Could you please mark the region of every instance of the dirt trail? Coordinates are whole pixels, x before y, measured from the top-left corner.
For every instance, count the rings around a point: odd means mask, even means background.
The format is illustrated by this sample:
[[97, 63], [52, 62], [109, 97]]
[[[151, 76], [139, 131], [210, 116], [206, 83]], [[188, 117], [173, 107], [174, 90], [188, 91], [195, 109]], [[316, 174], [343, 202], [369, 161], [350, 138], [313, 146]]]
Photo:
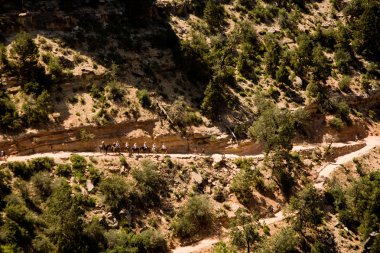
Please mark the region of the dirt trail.
[[[334, 163], [331, 163], [321, 169], [314, 185], [318, 189], [324, 189], [323, 185], [326, 180], [330, 174], [340, 166], [345, 163], [351, 161], [353, 158], [362, 156], [369, 152], [373, 148], [380, 145], [380, 136], [370, 136], [364, 139], [366, 146], [356, 151], [337, 157]], [[173, 253], [188, 253], [201, 252], [205, 250], [209, 249], [216, 243], [217, 243], [216, 239], [207, 238], [194, 245], [184, 247], [180, 247], [173, 250]], [[284, 215], [282, 211], [280, 211], [275, 214], [275, 217], [260, 219], [259, 223], [268, 225], [282, 221], [284, 219]], [[316, 147], [314, 146], [296, 146], [293, 150], [300, 150], [307, 149], [310, 147]], [[341, 145], [340, 143], [335, 145]]]
[[380, 146], [380, 137], [378, 136], [370, 136], [363, 140], [365, 141], [366, 146], [358, 150], [341, 156], [336, 159], [335, 162], [328, 164], [319, 171], [318, 176], [315, 182], [314, 186], [318, 189], [319, 189], [323, 190], [324, 188], [323, 184], [332, 172], [334, 171], [340, 166], [350, 161], [356, 157], [359, 157], [364, 155], [370, 151], [372, 149], [377, 146]]
[[211, 248], [214, 245], [218, 242], [219, 242], [219, 239], [217, 238], [207, 238], [195, 244], [189, 246], [181, 247], [177, 248], [172, 251], [172, 253], [187, 253], [200, 252], [203, 250]]
[[[353, 152], [337, 157], [335, 162], [329, 164], [321, 169], [315, 182], [314, 186], [319, 189], [324, 189], [323, 184], [331, 173], [340, 166], [356, 157], [361, 156], [367, 153], [376, 146], [380, 146], [380, 136], [370, 136], [363, 140], [366, 145], [362, 148]], [[65, 158], [69, 158], [71, 154], [78, 154], [84, 156], [94, 156], [99, 157], [105, 155], [98, 152], [56, 152], [54, 153], [41, 153], [25, 156], [12, 156], [8, 157], [7, 161], [22, 161], [39, 157], [48, 157], [60, 159]], [[212, 237], [200, 241], [195, 244], [177, 248], [172, 251], [174, 253], [185, 253], [202, 252], [210, 248], [220, 240], [216, 238]], [[230, 159], [241, 157], [259, 159], [264, 157], [264, 154], [256, 155], [246, 155], [242, 156], [233, 154], [215, 154], [211, 156], [215, 163], [223, 159], [223, 157]], [[208, 155], [200, 154], [140, 154], [140, 156], [148, 157], [167, 156], [175, 158], [183, 158], [208, 157]], [[283, 220], [285, 218], [281, 210], [275, 214], [275, 216], [270, 218], [260, 219], [260, 223], [269, 225]], [[300, 145], [294, 146], [293, 150], [297, 151], [312, 150], [319, 146], [313, 145]], [[349, 145], [363, 143], [363, 141], [357, 141], [359, 142], [341, 143], [334, 143], [333, 146], [336, 147], [348, 146]], [[109, 156], [118, 156], [118, 154], [113, 153]], [[0, 161], [0, 164], [4, 163], [6, 161]], [[136, 157], [137, 153], [132, 155]]]

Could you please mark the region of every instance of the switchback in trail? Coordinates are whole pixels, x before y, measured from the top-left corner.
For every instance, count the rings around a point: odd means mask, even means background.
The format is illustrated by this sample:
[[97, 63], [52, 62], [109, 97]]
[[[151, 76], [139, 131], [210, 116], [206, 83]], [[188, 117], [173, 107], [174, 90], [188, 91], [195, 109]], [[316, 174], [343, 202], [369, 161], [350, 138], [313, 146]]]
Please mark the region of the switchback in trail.
[[[371, 136], [361, 141], [346, 143], [335, 143], [330, 146], [340, 148], [347, 146], [350, 146], [358, 144], [365, 144], [363, 147], [352, 152], [346, 153], [337, 157], [334, 162], [329, 163], [320, 170], [316, 179], [314, 186], [319, 189], [324, 190], [324, 184], [329, 175], [340, 166], [356, 157], [362, 156], [366, 154], [375, 147], [380, 145], [380, 137], [376, 136]], [[215, 163], [225, 158], [232, 159], [241, 157], [248, 158], [252, 158], [261, 159], [265, 156], [263, 154], [255, 155], [243, 155], [243, 156], [232, 154], [215, 154], [211, 155], [197, 154], [161, 154], [146, 153], [142, 154], [132, 154], [132, 157], [163, 157], [168, 156], [173, 158], [186, 159], [201, 157], [212, 157]], [[0, 161], [0, 165], [6, 162], [19, 161], [23, 161], [39, 157], [48, 157], [58, 159], [68, 158], [73, 154], [78, 154], [85, 157], [104, 157], [104, 153], [94, 152], [57, 152], [53, 153], [41, 153], [25, 156], [9, 156], [6, 161]], [[219, 241], [219, 239], [215, 237], [210, 237], [191, 245], [177, 248], [173, 250], [173, 253], [181, 253], [202, 252], [205, 250], [209, 249]], [[269, 225], [283, 220], [284, 216], [282, 211], [280, 211], [270, 218], [260, 219], [260, 223]], [[293, 148], [294, 151], [310, 151], [319, 147], [315, 145], [298, 145]], [[118, 153], [113, 153], [108, 156], [118, 156]]]

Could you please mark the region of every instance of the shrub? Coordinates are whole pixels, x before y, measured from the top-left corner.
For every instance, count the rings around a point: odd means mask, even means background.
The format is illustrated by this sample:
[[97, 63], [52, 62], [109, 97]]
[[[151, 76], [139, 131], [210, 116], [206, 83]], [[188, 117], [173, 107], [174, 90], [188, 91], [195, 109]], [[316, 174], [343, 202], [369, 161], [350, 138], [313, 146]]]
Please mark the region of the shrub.
[[33, 173], [33, 172], [25, 162], [22, 162], [16, 161], [14, 162], [8, 162], [7, 165], [9, 169], [13, 172], [15, 176], [20, 177], [24, 179], [29, 179]]
[[279, 147], [291, 150], [292, 145], [292, 140], [295, 134], [295, 123], [294, 118], [292, 114], [289, 110], [285, 109], [281, 110], [272, 104], [262, 112], [260, 116], [252, 125], [249, 130], [250, 136], [254, 139], [263, 143], [264, 143], [264, 151], [268, 152]]
[[194, 125], [198, 125], [202, 123], [202, 118], [199, 116], [197, 114], [193, 109], [188, 106], [182, 97], [181, 97], [175, 101], [170, 107], [167, 112], [174, 124], [180, 127], [184, 127]]
[[194, 236], [200, 232], [209, 229], [212, 223], [213, 219], [213, 214], [211, 206], [208, 199], [204, 196], [197, 196], [197, 195], [190, 198], [186, 204], [181, 208], [173, 222], [172, 226], [175, 234], [182, 238], [188, 238]]
[[293, 225], [296, 230], [301, 231], [307, 227], [314, 228], [320, 224], [321, 224], [324, 214], [322, 207], [322, 197], [318, 191], [311, 185], [307, 185], [307, 186], [290, 199], [290, 203], [289, 208], [290, 212], [294, 213], [291, 218]]
[[14, 103], [13, 102], [7, 94], [0, 90], [0, 128], [5, 129], [16, 129], [20, 127], [21, 125], [21, 121], [20, 119]]
[[122, 207], [127, 205], [128, 203], [128, 197], [130, 192], [130, 188], [126, 181], [123, 177], [117, 176], [113, 176], [108, 178], [107, 178], [100, 183], [99, 187], [101, 192], [102, 192], [104, 199], [104, 203], [113, 211], [119, 211]]
[[249, 167], [243, 167], [235, 177], [233, 178], [231, 186], [231, 192], [235, 193], [238, 199], [242, 204], [247, 205], [253, 200], [253, 169]]
[[79, 135], [80, 135], [79, 139], [80, 137], [80, 140], [87, 141], [91, 140], [95, 138], [95, 134], [90, 133], [90, 132], [85, 129], [81, 129]]
[[288, 84], [290, 83], [289, 76], [289, 72], [284, 63], [281, 63], [275, 74], [275, 78], [277, 82], [281, 83]]
[[161, 179], [161, 177], [157, 169], [157, 165], [150, 160], [142, 160], [141, 164], [141, 168], [136, 168], [131, 171], [132, 177], [137, 181], [136, 187], [137, 193], [140, 200], [140, 204], [144, 206], [145, 205], [149, 206], [158, 204], [160, 202], [160, 198], [159, 194], [164, 190], [164, 183]]
[[91, 164], [88, 166], [89, 178], [94, 185], [96, 185], [100, 182], [101, 178], [101, 172], [97, 169]]
[[47, 91], [43, 91], [36, 99], [31, 99], [27, 101], [27, 102], [23, 104], [22, 108], [24, 112], [25, 113], [24, 118], [28, 126], [36, 125], [39, 125], [43, 123], [45, 123], [49, 121], [48, 115], [52, 112], [53, 108], [53, 106], [50, 99], [50, 96]]
[[109, 93], [109, 97], [113, 100], [122, 102], [125, 94], [125, 91], [122, 89], [120, 84], [116, 82], [112, 82], [108, 84]]
[[74, 154], [70, 156], [70, 160], [72, 164], [73, 165], [71, 165], [74, 172], [78, 172], [82, 174], [85, 172], [87, 166], [87, 162], [85, 158], [84, 157], [77, 154]]
[[255, 219], [254, 215], [250, 214], [240, 208], [235, 212], [236, 216], [231, 220], [230, 228], [231, 243], [239, 248], [246, 248], [248, 253], [254, 243], [260, 240], [260, 236], [258, 232], [258, 228], [259, 226]]
[[32, 183], [36, 190], [39, 196], [44, 200], [50, 196], [52, 192], [52, 179], [49, 174], [48, 172], [40, 172], [36, 174], [31, 178]]
[[343, 73], [349, 73], [350, 67], [353, 62], [353, 60], [351, 54], [345, 48], [341, 47], [337, 47], [335, 48], [334, 57], [335, 63], [337, 68]]
[[56, 166], [55, 173], [59, 176], [66, 177], [70, 177], [72, 172], [72, 169], [70, 164], [59, 164]]
[[37, 63], [38, 53], [38, 49], [30, 34], [25, 32], [19, 32], [16, 36], [12, 44], [11, 53], [17, 67], [20, 75], [24, 77], [28, 77], [32, 74], [30, 72], [36, 67]]
[[48, 157], [42, 157], [38, 158], [34, 158], [34, 159], [28, 161], [28, 165], [30, 169], [34, 172], [45, 171], [51, 171], [55, 164], [53, 159]]
[[345, 124], [340, 118], [336, 117], [333, 118], [328, 121], [328, 125], [338, 131], [342, 130], [345, 125]]
[[201, 106], [202, 111], [208, 116], [213, 119], [216, 119], [218, 115], [220, 110], [223, 108], [223, 104], [226, 102], [226, 98], [224, 94], [223, 90], [220, 84], [216, 84], [212, 82], [210, 82], [207, 86], [205, 91], [204, 93], [204, 97]]
[[367, 239], [369, 234], [377, 229], [380, 223], [380, 219], [378, 209], [380, 205], [379, 191], [378, 188], [380, 181], [380, 172], [376, 171], [369, 174], [354, 181], [345, 192], [345, 209], [339, 211], [339, 220], [351, 229], [358, 229], [361, 235], [363, 240]]
[[138, 90], [137, 92], [137, 96], [141, 105], [145, 108], [149, 108], [151, 106], [151, 102], [152, 103], [147, 90], [143, 89], [144, 90]]
[[147, 229], [142, 232], [136, 236], [136, 242], [132, 242], [132, 244], [137, 244], [140, 248], [139, 252], [152, 252], [163, 253], [168, 252], [167, 242], [166, 241], [162, 235], [156, 230], [152, 229]]
[[11, 176], [6, 172], [7, 171], [3, 169], [1, 170], [0, 171], [0, 196], [2, 196], [2, 198], [0, 200], [0, 211], [4, 206], [5, 203], [3, 198], [11, 192], [11, 186], [10, 182]]
[[350, 87], [351, 79], [349, 76], [343, 76], [343, 78], [339, 81], [338, 85], [340, 90], [344, 92], [346, 92], [350, 91]]
[[206, 5], [204, 9], [203, 17], [206, 22], [209, 26], [211, 30], [217, 30], [222, 28], [225, 22], [224, 18], [225, 14], [224, 8], [219, 2], [217, 3], [213, 0], [207, 0]]
[[311, 79], [306, 88], [307, 94], [308, 96], [313, 98], [317, 97], [318, 93], [320, 92], [321, 88], [318, 82], [313, 79]]
[[288, 228], [284, 228], [275, 234], [264, 241], [263, 245], [261, 245], [259, 252], [262, 253], [272, 253], [270, 252], [282, 253], [297, 252], [297, 249], [300, 242], [300, 239], [294, 230]]
[[62, 73], [62, 67], [60, 62], [59, 59], [52, 54], [51, 53], [47, 53], [42, 56], [42, 58], [44, 62], [47, 66], [48, 70], [53, 77], [54, 79], [60, 77], [60, 76]]

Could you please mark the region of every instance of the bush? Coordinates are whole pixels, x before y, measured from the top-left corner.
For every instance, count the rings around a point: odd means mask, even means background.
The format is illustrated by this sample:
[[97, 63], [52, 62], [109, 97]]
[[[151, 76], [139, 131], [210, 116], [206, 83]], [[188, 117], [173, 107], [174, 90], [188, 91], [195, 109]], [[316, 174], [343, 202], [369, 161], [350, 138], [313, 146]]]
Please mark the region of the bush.
[[62, 72], [62, 67], [60, 62], [59, 59], [52, 54], [51, 53], [47, 53], [42, 56], [42, 58], [44, 62], [47, 66], [48, 70], [53, 77], [53, 79], [59, 78], [61, 76]]
[[313, 98], [317, 97], [318, 93], [320, 92], [321, 88], [318, 82], [313, 79], [311, 79], [306, 88], [307, 94], [308, 96]]
[[40, 172], [36, 174], [31, 178], [32, 183], [36, 190], [39, 196], [44, 200], [48, 198], [51, 195], [52, 191], [52, 179], [49, 173], [47, 172]]
[[117, 176], [114, 176], [107, 178], [100, 183], [99, 187], [101, 192], [102, 192], [104, 199], [104, 203], [113, 211], [119, 211], [120, 209], [128, 204], [128, 199], [130, 191], [130, 188], [126, 181], [123, 177]]
[[144, 90], [138, 90], [137, 92], [137, 96], [141, 105], [145, 108], [149, 108], [151, 106], [151, 102], [152, 103], [147, 90], [143, 89]]
[[53, 104], [51, 103], [50, 96], [47, 91], [43, 91], [36, 99], [31, 99], [24, 103], [22, 107], [24, 112], [25, 113], [24, 118], [28, 126], [36, 125], [39, 125], [45, 123], [49, 121], [49, 115], [53, 110]]
[[84, 173], [87, 167], [87, 162], [85, 158], [84, 157], [77, 154], [74, 154], [70, 156], [70, 160], [72, 164], [73, 165], [71, 165], [74, 172], [78, 172], [82, 174]]
[[30, 168], [27, 163], [23, 162], [16, 161], [14, 162], [8, 162], [7, 165], [9, 169], [13, 172], [16, 177], [20, 177], [23, 179], [29, 179], [33, 173], [33, 172]]
[[351, 64], [353, 63], [353, 60], [351, 54], [345, 48], [341, 47], [337, 47], [335, 48], [334, 57], [335, 63], [337, 68], [343, 73], [349, 73]]
[[378, 211], [380, 204], [379, 192], [378, 188], [380, 181], [380, 172], [376, 171], [358, 179], [351, 184], [345, 192], [345, 209], [339, 211], [339, 220], [351, 229], [358, 229], [361, 235], [363, 240], [366, 240], [369, 234], [377, 229], [380, 223], [380, 215]]
[[345, 124], [340, 118], [336, 117], [333, 118], [328, 121], [328, 125], [338, 131], [342, 130], [345, 125]]
[[194, 125], [199, 125], [202, 123], [202, 119], [192, 108], [188, 106], [182, 97], [181, 97], [175, 101], [170, 107], [167, 112], [174, 124], [180, 127], [184, 127]]
[[219, 2], [217, 3], [213, 0], [207, 0], [206, 5], [204, 9], [204, 12], [203, 17], [206, 22], [212, 31], [213, 30], [218, 30], [222, 28], [225, 22], [224, 17], [225, 17], [225, 13], [224, 8]]
[[147, 229], [142, 232], [136, 236], [136, 241], [138, 242], [132, 242], [132, 244], [136, 244], [140, 246], [139, 248], [139, 252], [152, 252], [163, 253], [168, 252], [167, 242], [166, 241], [162, 235], [156, 230], [152, 229]]
[[255, 177], [254, 176], [254, 170], [249, 166], [244, 166], [234, 178], [233, 178], [231, 186], [231, 192], [235, 193], [238, 199], [242, 204], [247, 205], [253, 200], [253, 189]]
[[218, 84], [216, 84], [211, 81], [207, 86], [205, 91], [204, 93], [204, 97], [201, 106], [201, 110], [208, 116], [213, 119], [216, 119], [219, 113], [226, 101], [226, 98], [223, 91], [222, 87]]
[[21, 121], [20, 119], [14, 103], [13, 102], [7, 94], [0, 90], [0, 128], [3, 129], [16, 129], [20, 127], [21, 125]]
[[35, 158], [33, 159], [28, 161], [28, 165], [33, 172], [46, 171], [51, 171], [55, 164], [53, 159], [48, 157], [41, 157], [39, 158]]
[[142, 160], [141, 164], [141, 168], [136, 168], [131, 171], [132, 177], [137, 181], [136, 188], [138, 196], [141, 206], [152, 206], [157, 205], [160, 201], [160, 193], [165, 190], [164, 186], [164, 182], [161, 180], [161, 176], [157, 170], [157, 165], [150, 160]]
[[58, 164], [56, 167], [55, 172], [58, 176], [67, 177], [67, 178], [71, 176], [72, 170], [71, 165], [69, 164]]
[[346, 92], [350, 91], [350, 87], [351, 79], [349, 76], [343, 76], [343, 78], [339, 81], [338, 85], [340, 90], [344, 92]]
[[297, 195], [292, 197], [290, 201], [289, 209], [291, 213], [295, 213], [291, 217], [293, 225], [296, 230], [301, 231], [308, 227], [312, 228], [316, 228], [321, 223], [324, 216], [322, 197], [319, 192], [315, 188], [315, 187], [311, 185], [307, 185], [304, 189], [297, 193]]
[[16, 36], [12, 44], [11, 53], [15, 64], [18, 70], [20, 75], [25, 78], [26, 77], [30, 77], [32, 71], [37, 65], [38, 53], [38, 49], [30, 34], [25, 32], [19, 32]]
[[262, 253], [270, 253], [274, 252], [279, 253], [284, 253], [297, 252], [298, 244], [300, 243], [300, 239], [299, 238], [294, 230], [288, 228], [284, 228], [278, 232], [274, 235], [268, 238], [261, 246], [259, 252]]
[[187, 238], [192, 237], [201, 232], [209, 229], [213, 221], [213, 214], [211, 206], [208, 199], [204, 196], [192, 196], [188, 201], [180, 210], [177, 215], [173, 222], [172, 226], [175, 234], [182, 238]]
[[125, 92], [122, 88], [120, 84], [116, 82], [112, 82], [108, 84], [109, 93], [109, 97], [113, 100], [122, 102], [125, 94]]
[[11, 177], [4, 169], [0, 170], [0, 196], [2, 196], [2, 198], [0, 200], [0, 211], [4, 206], [5, 203], [3, 198], [11, 192], [11, 185], [10, 183]]

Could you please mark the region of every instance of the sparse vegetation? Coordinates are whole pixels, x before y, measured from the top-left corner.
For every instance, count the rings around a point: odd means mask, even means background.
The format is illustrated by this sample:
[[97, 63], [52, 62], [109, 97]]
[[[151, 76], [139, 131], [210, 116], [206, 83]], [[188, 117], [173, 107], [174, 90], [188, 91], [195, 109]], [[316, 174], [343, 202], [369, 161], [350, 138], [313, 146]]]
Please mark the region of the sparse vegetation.
[[[338, 252], [365, 251], [363, 244], [371, 244], [371, 252], [379, 252], [380, 235], [367, 240], [371, 233], [379, 231], [379, 176], [377, 170], [378, 151], [373, 149], [367, 154], [337, 168], [336, 179], [326, 179], [322, 172], [340, 161], [332, 161], [337, 155], [361, 146], [348, 143], [323, 147], [318, 144], [358, 139], [379, 131], [379, 35], [380, 5], [378, 0], [358, 1], [210, 0], [46, 1], [4, 1], [1, 7], [0, 66], [0, 151], [0, 211], [0, 252], [168, 252], [181, 243], [186, 245], [213, 237], [225, 239], [214, 247], [214, 252]], [[75, 154], [97, 148], [102, 140], [108, 145], [117, 140], [124, 146], [126, 142], [169, 147], [166, 155], [116, 153], [111, 147], [106, 154]], [[54, 159], [44, 157], [27, 160], [12, 155], [51, 152]], [[259, 154], [262, 149], [265, 157], [240, 158], [233, 161], [228, 153]], [[284, 222], [265, 225], [262, 221], [280, 218], [280, 211], [285, 214]], [[294, 142], [308, 148], [293, 151]], [[73, 155], [57, 153], [61, 148]], [[170, 156], [172, 152], [192, 155]], [[316, 183], [326, 190], [313, 188]]]

